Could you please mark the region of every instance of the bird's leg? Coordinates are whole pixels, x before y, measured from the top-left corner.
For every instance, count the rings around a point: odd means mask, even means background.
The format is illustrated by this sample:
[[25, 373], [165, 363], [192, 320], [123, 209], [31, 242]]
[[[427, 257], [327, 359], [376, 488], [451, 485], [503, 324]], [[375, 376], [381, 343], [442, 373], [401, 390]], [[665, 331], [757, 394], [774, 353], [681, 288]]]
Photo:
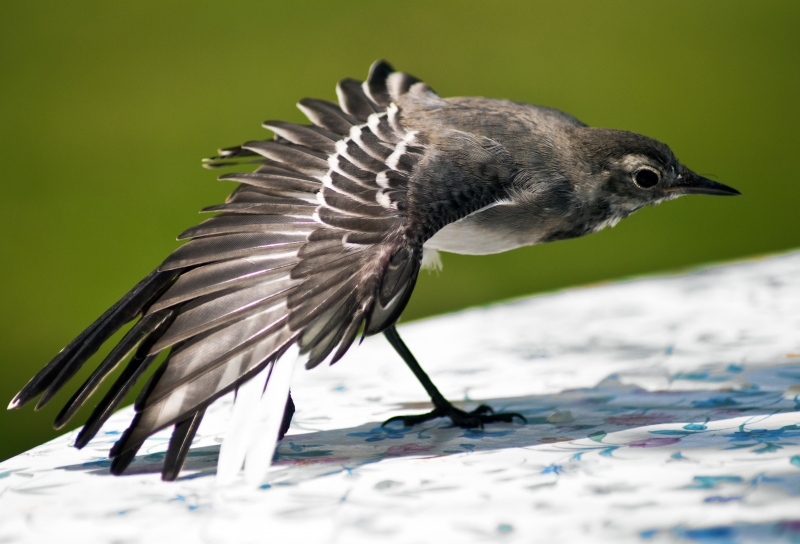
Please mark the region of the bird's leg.
[[384, 422], [382, 427], [394, 421], [402, 421], [404, 426], [410, 426], [441, 417], [447, 417], [452, 421], [453, 425], [466, 428], [482, 428], [486, 423], [499, 422], [511, 422], [515, 416], [525, 422], [527, 420], [519, 413], [504, 413], [496, 414], [489, 405], [480, 405], [475, 410], [468, 412], [455, 408], [439, 391], [421, 367], [400, 337], [394, 324], [383, 332], [392, 346], [406, 363], [428, 393], [434, 405], [434, 410], [425, 414], [393, 417]]

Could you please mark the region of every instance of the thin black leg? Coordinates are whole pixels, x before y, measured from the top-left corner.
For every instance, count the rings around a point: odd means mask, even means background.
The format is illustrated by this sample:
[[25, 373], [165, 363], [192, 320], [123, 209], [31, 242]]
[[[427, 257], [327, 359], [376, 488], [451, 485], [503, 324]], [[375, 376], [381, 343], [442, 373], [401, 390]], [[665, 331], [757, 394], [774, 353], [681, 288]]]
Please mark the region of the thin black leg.
[[421, 367], [413, 355], [402, 340], [393, 324], [391, 327], [384, 331], [384, 334], [392, 346], [406, 363], [422, 385], [431, 398], [434, 406], [443, 408], [450, 404], [439, 391]]
[[471, 412], [465, 412], [454, 407], [441, 393], [421, 367], [413, 355], [402, 340], [394, 325], [384, 331], [384, 334], [392, 346], [406, 363], [429, 395], [435, 407], [433, 411], [425, 414], [406, 416], [398, 416], [388, 419], [383, 425], [396, 421], [402, 421], [405, 426], [410, 426], [441, 417], [449, 417], [454, 425], [467, 428], [482, 427], [485, 423], [498, 422], [511, 422], [515, 416], [526, 422], [525, 418], [521, 415], [516, 413], [507, 413], [495, 414], [493, 409], [486, 405], [481, 405]]

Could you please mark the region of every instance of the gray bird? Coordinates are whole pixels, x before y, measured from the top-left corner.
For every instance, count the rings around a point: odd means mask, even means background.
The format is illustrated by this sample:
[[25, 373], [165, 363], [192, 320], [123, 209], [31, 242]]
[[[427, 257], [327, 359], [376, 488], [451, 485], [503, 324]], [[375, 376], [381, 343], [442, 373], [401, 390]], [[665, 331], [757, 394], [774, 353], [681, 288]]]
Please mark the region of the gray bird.
[[44, 407], [109, 337], [127, 323], [139, 319], [81, 386], [56, 418], [55, 428], [63, 427], [113, 369], [133, 355], [78, 435], [75, 447], [85, 447], [160, 352], [169, 354], [140, 392], [132, 423], [110, 452], [112, 473], [119, 474], [129, 465], [147, 436], [174, 425], [162, 475], [167, 481], [178, 476], [205, 410], [216, 399], [260, 375], [267, 375], [265, 388], [280, 400], [276, 440], [285, 433], [294, 410], [287, 379], [271, 377], [283, 355], [293, 346], [304, 356], [307, 368], [340, 360], [357, 337], [383, 333], [427, 390], [435, 408], [427, 414], [399, 417], [406, 426], [439, 417], [449, 418], [455, 426], [473, 427], [523, 416], [494, 412], [486, 405], [469, 413], [455, 408], [440, 393], [400, 339], [395, 326], [412, 293], [420, 268], [438, 262], [438, 251], [485, 255], [534, 244], [574, 238], [612, 226], [638, 209], [688, 194], [739, 195], [737, 190], [700, 176], [679, 163], [667, 145], [631, 132], [589, 127], [560, 110], [510, 101], [471, 97], [441, 98], [428, 85], [377, 60], [364, 83], [346, 78], [336, 85], [339, 104], [307, 98], [297, 104], [313, 125], [268, 121], [263, 124], [275, 137], [222, 150], [204, 163], [211, 168], [255, 164], [255, 171], [219, 176], [239, 183], [224, 204], [202, 210], [218, 214], [178, 236], [189, 240], [66, 347], [15, 396], [8, 409], [17, 408], [42, 395], [36, 407]]

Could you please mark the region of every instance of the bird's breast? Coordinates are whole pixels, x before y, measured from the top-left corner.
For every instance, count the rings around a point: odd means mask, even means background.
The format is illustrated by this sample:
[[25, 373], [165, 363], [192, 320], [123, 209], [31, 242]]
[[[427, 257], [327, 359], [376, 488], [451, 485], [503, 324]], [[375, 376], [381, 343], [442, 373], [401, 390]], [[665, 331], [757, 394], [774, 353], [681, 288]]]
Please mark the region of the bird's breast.
[[[539, 238], [529, 230], [502, 220], [487, 221], [482, 212], [488, 211], [488, 207], [459, 220], [449, 224], [438, 231], [424, 243], [424, 248], [462, 254], [480, 255], [498, 253], [537, 243]], [[501, 214], [492, 213], [493, 216], [502, 218]]]

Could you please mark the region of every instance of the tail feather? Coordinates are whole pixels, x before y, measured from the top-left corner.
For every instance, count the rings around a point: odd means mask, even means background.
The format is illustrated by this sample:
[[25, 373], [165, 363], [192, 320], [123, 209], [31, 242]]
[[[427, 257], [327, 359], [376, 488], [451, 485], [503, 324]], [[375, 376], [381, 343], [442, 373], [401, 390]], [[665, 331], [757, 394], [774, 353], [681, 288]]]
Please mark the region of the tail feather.
[[291, 351], [277, 360], [272, 366], [264, 389], [256, 409], [256, 416], [253, 432], [247, 435], [248, 441], [245, 458], [245, 481], [250, 485], [255, 487], [261, 484], [272, 462], [277, 445], [279, 435], [284, 422], [284, 416], [288, 402], [291, 380], [298, 359], [296, 349]]
[[257, 422], [256, 411], [260, 398], [267, 385], [272, 368], [264, 370], [254, 378], [238, 387], [231, 415], [230, 423], [220, 450], [217, 468], [217, 481], [224, 485], [233, 481], [243, 466], [249, 440], [252, 436], [253, 428]]

